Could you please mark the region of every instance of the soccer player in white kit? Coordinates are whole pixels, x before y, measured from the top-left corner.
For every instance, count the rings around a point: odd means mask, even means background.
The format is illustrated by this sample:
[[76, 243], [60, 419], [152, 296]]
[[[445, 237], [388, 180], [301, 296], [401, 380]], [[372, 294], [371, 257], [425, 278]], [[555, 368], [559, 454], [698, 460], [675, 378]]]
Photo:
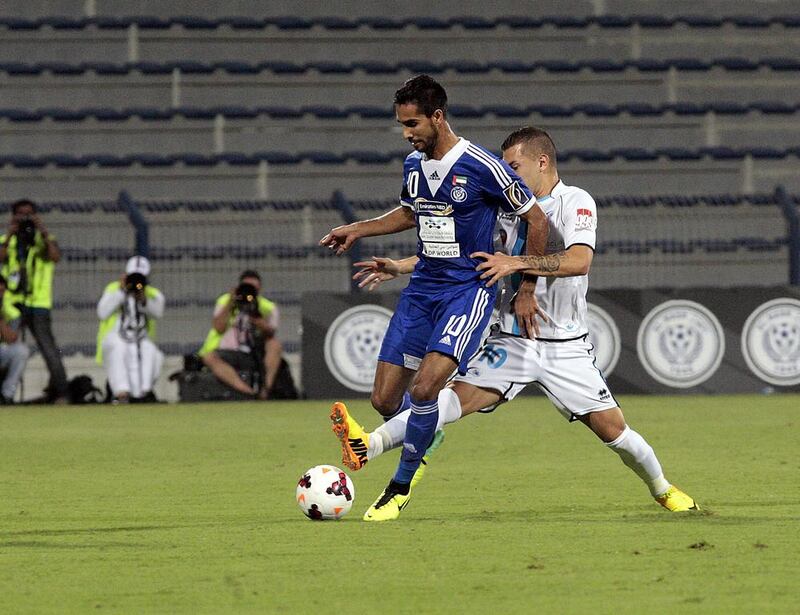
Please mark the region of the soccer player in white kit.
[[[507, 253], [473, 253], [485, 261], [478, 267], [491, 285], [505, 278], [499, 300], [499, 316], [480, 353], [473, 358], [465, 375], [457, 375], [439, 397], [440, 419], [438, 428], [476, 411], [489, 411], [519, 394], [528, 384], [536, 384], [568, 420], [584, 422], [647, 486], [657, 503], [674, 512], [699, 509], [693, 499], [667, 481], [652, 447], [628, 425], [600, 370], [596, 366], [592, 343], [587, 340], [586, 309], [588, 275], [594, 252], [598, 212], [593, 198], [582, 189], [565, 185], [558, 177], [555, 146], [546, 131], [527, 126], [512, 133], [502, 145], [504, 159], [528, 185], [549, 220], [548, 246], [544, 256], [523, 256], [525, 233], [518, 222], [500, 215], [495, 234]], [[386, 422], [371, 433], [366, 433], [352, 417], [348, 417], [349, 438], [342, 440], [343, 462], [354, 471], [374, 457], [402, 443], [403, 415]], [[354, 276], [371, 289], [384, 280], [406, 272], [414, 264], [414, 257], [400, 261], [377, 259], [361, 263], [362, 269]], [[513, 310], [514, 302], [531, 298], [516, 295], [521, 275], [538, 275], [535, 293], [536, 311], [543, 323], [518, 323]], [[535, 340], [523, 335], [532, 329], [536, 331]]]

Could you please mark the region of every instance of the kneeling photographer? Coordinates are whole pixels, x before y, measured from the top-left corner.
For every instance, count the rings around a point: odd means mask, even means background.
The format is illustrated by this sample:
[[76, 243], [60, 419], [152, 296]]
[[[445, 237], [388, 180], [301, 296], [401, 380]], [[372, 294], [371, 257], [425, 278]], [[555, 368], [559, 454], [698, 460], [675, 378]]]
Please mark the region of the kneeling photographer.
[[[203, 362], [222, 383], [242, 394], [267, 399], [272, 388], [281, 363], [282, 347], [276, 336], [278, 324], [278, 309], [276, 304], [261, 296], [261, 279], [257, 271], [247, 270], [240, 274], [238, 286], [218, 298], [215, 307], [212, 326], [199, 353]], [[246, 382], [240, 374], [251, 375]]]
[[98, 330], [96, 360], [105, 367], [111, 392], [116, 403], [126, 403], [130, 401], [155, 401], [153, 390], [163, 363], [163, 354], [154, 343], [155, 321], [163, 316], [165, 301], [163, 294], [149, 283], [150, 263], [146, 257], [135, 256], [127, 261], [125, 273], [120, 280], [110, 283], [105, 289], [97, 307], [97, 314], [101, 322]]

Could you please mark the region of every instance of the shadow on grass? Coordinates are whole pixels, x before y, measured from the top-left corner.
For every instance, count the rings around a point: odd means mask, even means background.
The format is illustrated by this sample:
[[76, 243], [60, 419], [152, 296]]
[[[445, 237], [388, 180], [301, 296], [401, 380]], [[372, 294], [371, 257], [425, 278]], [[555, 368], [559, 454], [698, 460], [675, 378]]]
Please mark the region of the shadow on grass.
[[136, 543], [113, 542], [73, 543], [63, 543], [43, 541], [2, 541], [0, 544], [0, 551], [7, 549], [19, 549], [38, 548], [52, 550], [73, 550], [96, 549], [116, 549], [120, 548], [127, 549], [133, 548], [137, 549], [152, 548], [152, 545]]
[[168, 530], [194, 527], [198, 527], [194, 525], [165, 525], [161, 526], [134, 526], [87, 528], [57, 529], [45, 529], [25, 530], [6, 532], [0, 531], [0, 539], [3, 538], [29, 536], [33, 537], [40, 536], [60, 536], [104, 534]]

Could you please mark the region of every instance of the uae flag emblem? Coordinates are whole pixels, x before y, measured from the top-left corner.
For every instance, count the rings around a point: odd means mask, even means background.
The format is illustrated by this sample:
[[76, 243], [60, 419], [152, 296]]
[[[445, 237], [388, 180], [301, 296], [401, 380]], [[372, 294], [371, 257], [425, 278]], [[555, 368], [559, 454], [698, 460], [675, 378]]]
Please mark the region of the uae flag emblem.
[[452, 183], [455, 187], [457, 185], [461, 185], [463, 186], [467, 184], [467, 177], [464, 176], [454, 175], [452, 179]]

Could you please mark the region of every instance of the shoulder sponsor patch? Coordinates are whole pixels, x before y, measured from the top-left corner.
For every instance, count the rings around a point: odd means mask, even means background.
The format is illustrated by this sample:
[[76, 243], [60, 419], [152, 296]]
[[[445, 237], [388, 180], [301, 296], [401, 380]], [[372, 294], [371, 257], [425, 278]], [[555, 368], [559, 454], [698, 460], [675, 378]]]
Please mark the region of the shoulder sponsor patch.
[[514, 210], [518, 210], [523, 208], [529, 203], [530, 199], [526, 194], [523, 188], [519, 185], [519, 181], [515, 181], [503, 190], [507, 200]]
[[591, 210], [587, 208], [578, 208], [577, 211], [575, 230], [594, 230], [596, 222]]

